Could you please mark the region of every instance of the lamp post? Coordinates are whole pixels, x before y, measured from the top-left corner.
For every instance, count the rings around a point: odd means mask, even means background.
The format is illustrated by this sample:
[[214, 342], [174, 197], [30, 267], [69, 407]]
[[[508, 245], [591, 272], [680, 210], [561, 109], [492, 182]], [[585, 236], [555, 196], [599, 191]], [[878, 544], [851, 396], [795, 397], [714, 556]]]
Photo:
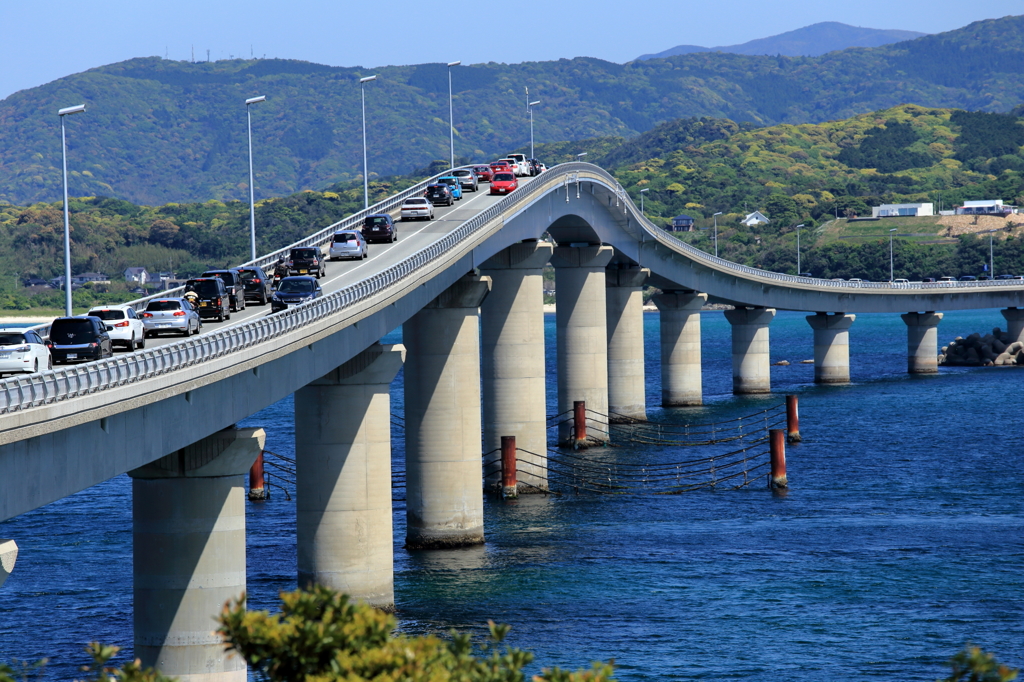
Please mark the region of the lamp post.
[[255, 221], [254, 204], [254, 182], [253, 159], [251, 127], [251, 118], [250, 105], [261, 102], [266, 100], [265, 95], [251, 98], [245, 100], [247, 115], [249, 166], [250, 211], [250, 252], [251, 260], [256, 260], [256, 254]]
[[65, 310], [66, 316], [72, 316], [71, 264], [69, 216], [67, 168], [66, 155], [66, 141], [64, 117], [73, 114], [85, 112], [85, 104], [59, 109], [58, 114], [61, 125], [63, 184], [64, 242], [64, 266]]
[[990, 257], [989, 266], [989, 276], [994, 280], [995, 276], [994, 269], [994, 256], [993, 237], [995, 230], [988, 230], [989, 238]]
[[451, 168], [454, 168], [454, 130], [453, 107], [453, 99], [451, 67], [456, 66], [461, 64], [461, 60], [447, 63], [448, 70], [449, 90], [449, 104], [450, 126], [450, 155]]
[[893, 246], [893, 242], [894, 232], [896, 232], [898, 228], [889, 228], [890, 244], [890, 284], [894, 283], [894, 269]]
[[715, 256], [718, 257], [718, 251], [717, 228], [717, 216], [722, 215], [722, 212], [717, 212], [713, 214], [714, 222], [714, 240]]
[[800, 224], [796, 226], [797, 234], [797, 275], [799, 275], [802, 269], [801, 266], [801, 260], [800, 237], [800, 229], [804, 227], [804, 224]]
[[644, 193], [648, 192], [650, 188], [647, 188], [640, 190], [641, 207], [641, 211], [642, 215], [645, 215], [644, 206]]
[[587, 155], [587, 152], [584, 152], [576, 154], [577, 158], [577, 160], [579, 163], [582, 159], [582, 157]]
[[530, 116], [530, 123], [531, 155], [531, 159], [535, 158], [534, 147], [534, 135], [533, 112], [533, 107], [540, 104], [540, 100], [535, 100], [537, 101], [528, 102], [528, 109]]
[[377, 75], [361, 78], [359, 80], [361, 91], [362, 119], [363, 162], [364, 188], [364, 209], [368, 209], [369, 205], [368, 196], [368, 172], [367, 153], [366, 130], [365, 103], [365, 83], [377, 80]]

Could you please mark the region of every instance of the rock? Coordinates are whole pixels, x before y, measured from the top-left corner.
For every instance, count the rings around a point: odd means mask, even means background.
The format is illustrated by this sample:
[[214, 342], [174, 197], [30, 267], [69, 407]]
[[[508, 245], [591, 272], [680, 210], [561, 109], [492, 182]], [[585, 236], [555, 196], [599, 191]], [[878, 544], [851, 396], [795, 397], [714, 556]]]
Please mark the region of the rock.
[[1007, 347], [1006, 351], [1012, 354], [1015, 354], [1024, 348], [1024, 343], [1018, 341], [1014, 341]]
[[790, 365], [789, 361], [783, 360], [771, 364], [773, 365], [771, 366], [786, 366]]
[[968, 349], [966, 356], [967, 362], [975, 363], [980, 362], [980, 357], [979, 353], [977, 349], [972, 347]]
[[801, 361], [801, 364], [814, 364], [814, 360], [812, 359], [806, 359]]
[[990, 346], [995, 353], [1001, 353], [1005, 351], [1007, 347], [1007, 345], [997, 338], [993, 340]]
[[1003, 352], [998, 355], [994, 361], [996, 365], [1008, 365], [1013, 363], [1014, 361], [1009, 353]]
[[1018, 351], [1015, 357], [1015, 361], [1017, 365], [1024, 365], [1024, 348], [1023, 350]]

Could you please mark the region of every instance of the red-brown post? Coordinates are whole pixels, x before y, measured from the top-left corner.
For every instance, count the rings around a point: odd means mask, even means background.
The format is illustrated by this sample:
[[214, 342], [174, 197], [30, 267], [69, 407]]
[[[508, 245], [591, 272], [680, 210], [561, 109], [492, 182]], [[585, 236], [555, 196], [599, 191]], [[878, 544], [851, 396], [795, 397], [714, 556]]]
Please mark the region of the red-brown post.
[[501, 443], [502, 487], [502, 496], [505, 498], [516, 498], [518, 495], [518, 490], [516, 460], [517, 449], [515, 436], [501, 436]]
[[587, 439], [586, 426], [586, 405], [585, 401], [574, 401], [573, 406], [574, 410], [574, 439], [576, 444], [581, 444], [585, 443]]
[[787, 438], [789, 443], [801, 442], [802, 440], [800, 433], [798, 406], [798, 397], [795, 395], [786, 395], [787, 421]]
[[250, 469], [249, 476], [249, 486], [248, 499], [254, 501], [267, 499], [265, 487], [264, 464], [263, 452], [261, 451]]
[[788, 483], [786, 468], [785, 439], [783, 430], [779, 429], [769, 429], [769, 435], [770, 445], [771, 487], [776, 488], [788, 488]]

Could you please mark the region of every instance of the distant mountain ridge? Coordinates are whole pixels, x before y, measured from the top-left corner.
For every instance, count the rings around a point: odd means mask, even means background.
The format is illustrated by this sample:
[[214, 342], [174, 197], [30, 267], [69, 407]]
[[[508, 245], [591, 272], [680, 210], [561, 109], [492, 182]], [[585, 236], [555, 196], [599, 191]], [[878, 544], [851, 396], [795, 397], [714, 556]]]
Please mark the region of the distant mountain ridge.
[[641, 55], [636, 60], [646, 60], [702, 52], [720, 52], [747, 55], [771, 55], [816, 57], [830, 52], [856, 47], [877, 47], [921, 37], [928, 34], [913, 31], [877, 29], [857, 27], [838, 22], [821, 22], [784, 33], [731, 46], [706, 47], [691, 45], [679, 45], [658, 53]]

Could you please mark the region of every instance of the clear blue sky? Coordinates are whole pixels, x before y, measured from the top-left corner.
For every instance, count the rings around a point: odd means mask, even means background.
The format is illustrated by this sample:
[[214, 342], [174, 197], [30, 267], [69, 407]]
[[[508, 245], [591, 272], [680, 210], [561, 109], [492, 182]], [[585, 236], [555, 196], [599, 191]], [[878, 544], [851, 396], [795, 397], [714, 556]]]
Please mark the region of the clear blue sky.
[[336, 66], [374, 66], [463, 60], [465, 64], [491, 61], [511, 63], [588, 56], [619, 62], [682, 44], [731, 45], [784, 32], [822, 21], [837, 21], [857, 26], [938, 33], [979, 20], [1024, 12], [1021, 0], [849, 0], [845, 2], [738, 0], [650, 0], [646, 2], [499, 0], [449, 2], [443, 12], [439, 3], [422, 0], [343, 1], [309, 0], [173, 0], [169, 2], [55, 0], [40, 4], [7, 0], [2, 4], [5, 30], [0, 45], [0, 97], [91, 68], [139, 56], [162, 56], [187, 61], [194, 46], [196, 59], [222, 59], [252, 55], [306, 60]]

